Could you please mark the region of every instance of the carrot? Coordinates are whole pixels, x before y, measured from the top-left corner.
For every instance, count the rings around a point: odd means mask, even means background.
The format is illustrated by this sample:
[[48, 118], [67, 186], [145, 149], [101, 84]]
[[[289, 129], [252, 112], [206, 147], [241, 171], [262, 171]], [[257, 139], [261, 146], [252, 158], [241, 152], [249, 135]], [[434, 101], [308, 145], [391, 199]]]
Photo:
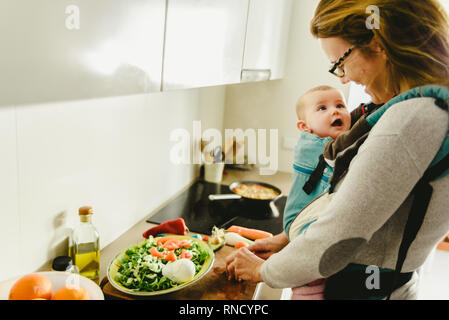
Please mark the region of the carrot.
[[150, 250], [150, 254], [153, 256], [155, 256], [161, 258], [163, 257], [164, 253], [159, 251], [158, 251], [156, 247], [152, 247]]
[[228, 232], [233, 232], [238, 234], [246, 238], [254, 240], [259, 239], [267, 238], [273, 236], [273, 234], [268, 232], [256, 229], [252, 229], [234, 225], [227, 229]]
[[234, 247], [237, 249], [244, 247], [246, 247], [250, 245], [246, 242], [242, 241], [238, 242], [237, 242]]
[[167, 255], [164, 258], [165, 261], [176, 261], [177, 259], [175, 254], [174, 251], [169, 251]]

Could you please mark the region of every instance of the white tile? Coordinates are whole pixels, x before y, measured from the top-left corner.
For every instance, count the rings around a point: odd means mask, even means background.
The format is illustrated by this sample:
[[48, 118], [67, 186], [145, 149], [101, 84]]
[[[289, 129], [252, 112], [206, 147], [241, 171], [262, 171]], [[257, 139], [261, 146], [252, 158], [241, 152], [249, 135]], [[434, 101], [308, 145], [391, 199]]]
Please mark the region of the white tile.
[[[77, 223], [77, 207], [84, 205], [92, 205], [95, 211], [94, 220], [102, 236], [102, 241], [107, 242], [128, 225], [129, 213], [137, 206], [132, 195], [135, 191], [136, 170], [135, 159], [137, 147], [135, 143], [136, 131], [136, 108], [134, 98], [124, 99], [104, 99], [58, 104], [38, 105], [18, 108], [19, 177], [21, 212], [24, 223], [22, 232], [25, 236], [22, 243], [22, 250], [32, 249], [33, 255], [29, 260], [28, 269], [39, 268], [43, 262], [54, 257], [51, 240], [56, 232], [53, 220], [62, 212], [67, 212], [71, 224]], [[31, 238], [40, 239], [30, 243]]]
[[21, 231], [20, 226], [20, 219], [18, 209], [17, 184], [17, 169], [16, 146], [16, 126], [15, 111], [14, 107], [7, 106], [5, 107], [0, 107], [0, 148], [1, 152], [0, 161], [0, 216], [1, 220], [0, 227], [0, 249], [1, 253], [0, 274], [0, 281], [11, 277], [20, 274], [21, 270], [20, 252], [19, 243]]
[[[142, 95], [8, 107], [0, 107], [0, 145], [2, 152], [0, 159], [0, 212], [2, 220], [0, 227], [0, 248], [3, 257], [8, 257], [8, 264], [2, 259], [0, 265], [0, 281], [21, 274], [36, 271], [44, 266], [57, 255], [63, 254], [69, 229], [78, 223], [77, 209], [84, 205], [91, 205], [94, 209], [93, 221], [100, 234], [100, 246], [104, 247], [142, 219], [194, 179], [197, 168], [190, 164], [177, 165], [170, 162], [169, 154], [174, 142], [170, 141], [170, 134], [174, 129], [183, 128], [192, 133], [193, 121], [204, 119], [210, 124], [222, 124], [224, 99], [224, 88], [210, 89], [197, 89]], [[212, 94], [218, 90], [222, 95]], [[61, 222], [65, 216], [65, 225]]]
[[193, 123], [198, 114], [198, 89], [176, 92], [37, 105], [18, 107], [19, 193], [23, 223], [22, 231], [21, 251], [30, 250], [25, 269], [33, 271], [55, 256], [54, 240], [61, 231], [55, 224], [60, 214], [67, 214], [69, 225], [73, 226], [78, 223], [77, 208], [84, 205], [91, 205], [94, 209], [93, 221], [99, 231], [101, 248], [105, 246], [147, 215], [176, 192], [192, 181], [194, 174], [192, 165], [174, 165], [169, 160], [169, 152], [171, 147], [170, 134], [173, 129], [184, 128], [190, 131]]
[[147, 214], [192, 180], [193, 174], [191, 165], [173, 164], [170, 160], [170, 151], [175, 142], [170, 141], [170, 135], [173, 130], [182, 128], [191, 132], [198, 105], [198, 90], [186, 90], [184, 91], [175, 91], [162, 94], [153, 94], [148, 96], [146, 102], [140, 106], [139, 112], [140, 116], [137, 126], [139, 130], [137, 137], [140, 148], [136, 161], [140, 170], [138, 180], [140, 201], [146, 205]]

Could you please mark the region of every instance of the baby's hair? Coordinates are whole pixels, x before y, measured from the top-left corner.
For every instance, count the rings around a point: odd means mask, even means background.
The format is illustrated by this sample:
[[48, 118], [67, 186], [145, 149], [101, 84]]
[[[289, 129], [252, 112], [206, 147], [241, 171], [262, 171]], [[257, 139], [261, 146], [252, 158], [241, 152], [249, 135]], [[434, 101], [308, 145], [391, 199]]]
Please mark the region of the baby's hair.
[[315, 87], [308, 90], [303, 94], [301, 96], [298, 100], [297, 104], [296, 105], [296, 111], [298, 119], [299, 120], [305, 120], [305, 110], [306, 105], [304, 102], [304, 98], [309, 94], [313, 92], [319, 91], [336, 90], [338, 89], [328, 85], [321, 85], [316, 87]]

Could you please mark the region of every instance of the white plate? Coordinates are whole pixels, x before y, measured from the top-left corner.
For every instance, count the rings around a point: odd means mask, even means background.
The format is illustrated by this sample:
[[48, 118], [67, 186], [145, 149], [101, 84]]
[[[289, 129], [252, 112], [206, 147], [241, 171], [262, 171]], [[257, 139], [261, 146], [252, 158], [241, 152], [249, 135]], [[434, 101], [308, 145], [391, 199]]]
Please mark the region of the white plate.
[[[52, 282], [53, 286], [53, 294], [61, 287], [65, 285], [76, 284], [79, 280], [79, 286], [87, 290], [92, 301], [93, 300], [104, 300], [104, 296], [102, 290], [96, 283], [89, 279], [85, 277], [80, 275], [67, 272], [50, 271], [46, 272], [34, 272], [45, 276]], [[1, 282], [0, 283], [0, 300], [8, 300], [9, 294], [11, 288], [17, 280], [23, 276], [17, 276], [17, 277]]]

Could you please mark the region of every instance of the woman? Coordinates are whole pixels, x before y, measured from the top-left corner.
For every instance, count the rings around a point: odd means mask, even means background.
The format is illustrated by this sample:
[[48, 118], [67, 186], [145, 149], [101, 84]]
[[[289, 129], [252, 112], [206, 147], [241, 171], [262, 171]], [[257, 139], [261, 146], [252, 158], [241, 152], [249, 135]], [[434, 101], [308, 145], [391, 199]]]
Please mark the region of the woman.
[[[289, 242], [285, 232], [237, 251], [227, 259], [227, 274], [239, 280], [262, 281], [275, 288], [299, 287], [318, 279], [342, 275], [343, 283], [351, 282], [353, 273], [346, 272], [349, 266], [376, 266], [387, 274], [395, 269], [402, 236], [413, 199], [412, 190], [437, 153], [448, 131], [448, 113], [436, 106], [432, 98], [418, 98], [404, 101], [393, 106], [381, 117], [359, 149], [343, 178], [338, 181], [331, 201], [317, 221], [308, 227], [307, 231]], [[351, 81], [365, 86], [374, 103], [381, 104], [410, 89], [431, 84], [449, 87], [449, 20], [437, 0], [321, 0], [311, 23], [312, 34], [319, 39], [323, 51], [333, 65], [329, 71], [340, 77], [343, 85]], [[422, 266], [430, 252], [449, 230], [449, 175], [432, 183], [433, 193], [423, 224], [411, 245], [402, 268], [403, 280], [393, 288], [392, 299], [415, 299], [417, 295], [417, 270]], [[312, 294], [312, 297], [322, 297], [323, 289], [330, 284], [317, 281], [318, 285], [292, 289], [294, 295]], [[368, 8], [377, 8], [380, 14], [374, 17]], [[338, 292], [333, 297], [339, 299]], [[378, 23], [369, 24], [377, 19]]]

